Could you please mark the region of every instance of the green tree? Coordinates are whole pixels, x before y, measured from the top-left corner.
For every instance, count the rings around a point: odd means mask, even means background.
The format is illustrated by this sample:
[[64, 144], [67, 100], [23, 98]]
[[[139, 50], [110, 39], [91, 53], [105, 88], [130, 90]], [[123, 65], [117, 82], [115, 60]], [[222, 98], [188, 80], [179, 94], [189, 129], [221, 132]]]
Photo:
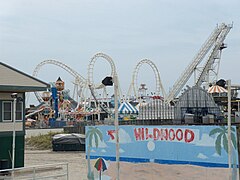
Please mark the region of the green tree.
[[92, 144], [93, 140], [93, 136], [94, 137], [96, 149], [97, 147], [98, 149], [99, 141], [98, 142], [99, 138], [102, 142], [103, 138], [101, 131], [96, 127], [89, 127], [87, 132], [86, 137], [88, 140], [88, 149], [87, 153], [88, 167], [88, 179], [90, 180], [94, 180], [94, 175], [92, 170], [91, 172], [90, 157], [90, 151], [92, 147], [93, 143]]
[[[222, 145], [223, 143], [223, 148], [228, 154], [228, 141], [227, 137], [228, 133], [228, 128], [225, 126], [221, 126], [218, 128], [216, 128], [210, 131], [209, 136], [213, 136], [213, 135], [217, 134], [217, 137], [215, 142], [215, 146], [216, 152], [220, 155], [221, 155]], [[232, 126], [231, 129], [231, 140], [234, 148], [236, 149], [236, 143], [235, 130]]]

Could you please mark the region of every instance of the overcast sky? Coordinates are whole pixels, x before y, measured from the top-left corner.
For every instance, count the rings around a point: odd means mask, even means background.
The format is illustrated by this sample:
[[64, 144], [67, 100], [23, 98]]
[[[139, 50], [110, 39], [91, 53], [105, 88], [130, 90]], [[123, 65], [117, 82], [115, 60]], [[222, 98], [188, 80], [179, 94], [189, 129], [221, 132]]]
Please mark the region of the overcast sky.
[[[225, 41], [229, 47], [223, 52], [220, 69], [220, 78], [228, 79], [232, 79], [232, 83], [239, 84], [240, 50], [240, 0], [203, 0], [199, 1], [187, 0], [86, 0], [0, 0], [0, 57], [1, 61], [18, 69], [28, 74], [32, 74], [37, 64], [47, 59], [55, 59], [64, 63], [71, 67], [83, 76], [87, 78], [87, 70], [91, 57], [98, 52], [103, 52], [111, 56], [115, 63], [118, 73], [123, 93], [127, 92], [131, 79], [134, 68], [139, 61], [145, 58], [152, 60], [158, 68], [164, 88], [168, 92], [180, 75], [191, 61], [195, 55], [217, 25], [223, 22], [227, 24], [233, 23], [233, 28], [228, 35]], [[56, 80], [60, 76], [69, 83], [74, 80], [71, 76], [64, 72], [60, 68], [50, 65], [46, 65], [39, 70], [38, 78], [47, 82], [51, 82]], [[140, 69], [139, 76], [139, 82], [146, 83], [149, 89], [154, 88], [154, 74], [149, 66], [145, 65]], [[105, 75], [110, 73], [110, 65], [105, 61], [97, 61], [94, 68], [94, 73], [95, 81], [100, 81]]]

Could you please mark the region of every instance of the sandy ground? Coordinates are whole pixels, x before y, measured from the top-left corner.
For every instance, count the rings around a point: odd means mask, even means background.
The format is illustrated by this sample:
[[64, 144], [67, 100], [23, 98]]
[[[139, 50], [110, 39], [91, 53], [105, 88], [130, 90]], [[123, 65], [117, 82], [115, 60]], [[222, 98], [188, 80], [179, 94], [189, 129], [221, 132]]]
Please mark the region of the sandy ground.
[[[69, 180], [87, 180], [87, 166], [84, 152], [54, 152], [50, 150], [41, 151], [35, 150], [26, 150], [25, 153], [25, 167], [40, 165], [50, 164], [63, 163], [68, 163], [69, 176]], [[62, 166], [63, 169], [61, 171], [57, 171], [51, 168], [52, 172], [49, 171], [47, 174], [52, 175], [57, 173], [61, 173], [66, 172], [66, 166]], [[64, 178], [57, 178], [60, 179], [66, 179], [66, 177]]]
[[[125, 162], [120, 164], [120, 179], [143, 180], [159, 180], [157, 179], [166, 180], [227, 180], [228, 178], [228, 171], [225, 167], [224, 169], [220, 168], [208, 168], [196, 166], [186, 165], [165, 165], [152, 163], [148, 163], [134, 164]], [[115, 178], [114, 174], [116, 174], [115, 163], [112, 162], [112, 164], [108, 170], [107, 170], [106, 174], [111, 176], [111, 177]]]
[[[149, 163], [138, 164], [134, 164], [125, 162], [121, 162], [120, 167], [120, 179], [123, 180], [159, 180], [157, 179], [166, 180], [224, 180], [228, 179], [228, 169], [224, 168], [208, 168], [196, 166], [184, 165], [165, 165]], [[68, 163], [69, 175], [69, 180], [87, 180], [87, 163], [84, 152], [58, 152], [46, 151], [26, 150], [25, 155], [25, 167], [40, 165], [60, 163]], [[115, 178], [116, 170], [114, 162], [108, 162], [109, 166], [108, 170], [104, 172], [102, 180], [110, 180], [109, 176], [113, 177], [112, 180], [116, 179]], [[52, 175], [55, 170], [53, 168], [52, 171], [47, 172], [47, 174]], [[96, 170], [94, 173], [97, 180], [98, 172]], [[67, 169], [62, 168], [61, 171], [62, 172]], [[66, 179], [66, 177], [62, 178], [57, 179]], [[60, 171], [56, 172], [60, 174]], [[91, 161], [94, 163], [94, 160]]]
[[[149, 163], [143, 163], [135, 164], [124, 162], [120, 162], [120, 180], [183, 180], [228, 180], [228, 169], [224, 168], [208, 168], [196, 166], [184, 165], [165, 165]], [[85, 152], [70, 152], [72, 151], [64, 152], [54, 152], [50, 150], [38, 151], [40, 150], [31, 150], [25, 149], [25, 167], [37, 166], [42, 165], [42, 166], [38, 172], [39, 176], [60, 175], [67, 172], [67, 166], [63, 165], [55, 167], [55, 166], [48, 167], [47, 164], [66, 163], [68, 164], [69, 180], [87, 180], [87, 162], [85, 158]], [[116, 170], [115, 166], [115, 162], [108, 162], [108, 170], [104, 171], [102, 175], [102, 180], [110, 180], [109, 176], [112, 177], [111, 180], [115, 180]], [[45, 134], [49, 132], [49, 129], [43, 130], [44, 129], [37, 130], [27, 130], [27, 137], [34, 136], [41, 134]], [[65, 176], [61, 177], [55, 178], [48, 178], [50, 179], [65, 180], [68, 178]], [[95, 179], [99, 179], [97, 170], [96, 172], [93, 167]], [[51, 129], [51, 131], [62, 131], [62, 129]], [[96, 160], [92, 160], [92, 168], [95, 161]], [[30, 174], [28, 172], [24, 174]]]

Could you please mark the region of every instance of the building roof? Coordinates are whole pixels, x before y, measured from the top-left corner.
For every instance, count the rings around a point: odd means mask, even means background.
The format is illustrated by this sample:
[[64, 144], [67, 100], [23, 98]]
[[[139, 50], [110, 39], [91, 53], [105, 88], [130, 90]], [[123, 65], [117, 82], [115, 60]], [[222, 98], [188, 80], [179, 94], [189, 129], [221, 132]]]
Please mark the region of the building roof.
[[41, 91], [45, 91], [50, 85], [38, 79], [33, 77], [14, 68], [1, 62], [0, 63], [0, 91], [3, 92], [24, 92]]
[[119, 113], [122, 114], [127, 114], [125, 113], [133, 114], [137, 114], [138, 112], [138, 110], [132, 105], [128, 102], [123, 102], [118, 109]]
[[59, 81], [63, 82], [61, 78], [59, 77], [58, 76], [57, 83]]

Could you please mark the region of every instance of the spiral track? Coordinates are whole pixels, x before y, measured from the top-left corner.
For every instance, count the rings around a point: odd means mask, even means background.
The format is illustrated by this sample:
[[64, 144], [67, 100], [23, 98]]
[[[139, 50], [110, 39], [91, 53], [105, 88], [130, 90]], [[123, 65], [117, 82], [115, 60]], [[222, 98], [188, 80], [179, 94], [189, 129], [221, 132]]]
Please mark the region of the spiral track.
[[[38, 73], [43, 66], [49, 64], [51, 64], [59, 67], [65, 70], [66, 71], [75, 78], [75, 83], [81, 88], [82, 88], [86, 87], [87, 83], [87, 80], [74, 70], [65, 64], [56, 60], [45, 60], [43, 61], [37, 65], [35, 69], [34, 68], [33, 76], [36, 77], [37, 77]], [[34, 92], [37, 99], [40, 103], [43, 102], [44, 102], [39, 92]]]
[[[111, 77], [114, 77], [115, 74], [117, 78], [117, 75], [116, 68], [114, 62], [111, 57], [106, 54], [102, 53], [97, 53], [92, 57], [88, 67], [88, 86], [92, 95], [95, 100], [95, 101], [99, 106], [100, 104], [101, 109], [107, 113], [111, 115], [112, 113], [109, 109], [104, 103], [100, 103], [96, 97], [96, 90], [99, 89], [104, 89], [104, 92], [106, 92], [106, 88], [102, 83], [97, 85], [94, 85], [93, 76], [94, 66], [96, 61], [100, 58], [104, 59], [104, 60], [108, 61], [111, 67]], [[118, 95], [120, 95], [121, 94], [120, 87], [119, 90]], [[117, 80], [117, 82], [119, 85], [118, 81], [118, 77]]]
[[137, 79], [139, 72], [139, 71], [143, 64], [145, 64], [149, 65], [152, 69], [154, 73], [155, 77], [155, 81], [156, 85], [155, 94], [159, 96], [161, 92], [163, 97], [167, 96], [166, 95], [165, 91], [162, 84], [160, 77], [160, 74], [157, 67], [151, 60], [147, 59], [143, 59], [137, 64], [132, 75], [132, 80], [127, 94], [129, 98], [131, 95], [132, 90], [133, 92], [135, 97], [138, 97], [137, 88], [138, 90], [138, 84]]

